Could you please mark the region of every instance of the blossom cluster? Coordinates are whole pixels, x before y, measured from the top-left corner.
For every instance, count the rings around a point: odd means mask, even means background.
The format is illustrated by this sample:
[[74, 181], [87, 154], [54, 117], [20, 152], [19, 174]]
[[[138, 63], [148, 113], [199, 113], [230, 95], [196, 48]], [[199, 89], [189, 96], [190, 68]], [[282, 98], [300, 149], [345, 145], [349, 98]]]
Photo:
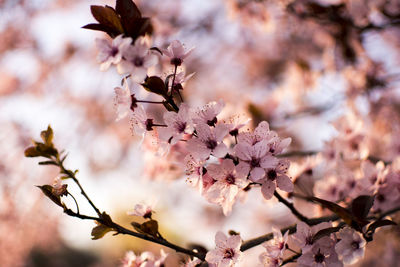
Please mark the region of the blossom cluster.
[[[339, 267], [345, 264], [352, 264], [363, 258], [364, 255], [366, 242], [360, 233], [348, 227], [343, 228], [336, 234], [330, 234], [317, 238], [317, 232], [331, 227], [331, 223], [326, 222], [310, 227], [302, 222], [298, 222], [296, 232], [291, 238], [296, 245], [301, 249], [301, 254], [297, 261], [299, 266], [313, 266]], [[283, 236], [279, 230], [274, 230], [274, 239], [264, 245], [267, 251], [260, 255], [260, 260], [263, 265], [269, 267], [277, 267], [282, 265], [284, 252], [289, 249], [288, 242], [288, 232]]]
[[[281, 199], [277, 189], [290, 193], [294, 191], [294, 184], [289, 173], [290, 161], [282, 155], [291, 143], [292, 138], [281, 138], [276, 131], [270, 129], [270, 124], [262, 119], [252, 131], [248, 125], [250, 119], [238, 116], [227, 117], [224, 113], [225, 104], [223, 100], [213, 101], [201, 107], [193, 107], [182, 98], [184, 83], [194, 75], [185, 75], [184, 63], [193, 50], [185, 48], [180, 41], [176, 40], [170, 43], [166, 50], [151, 46], [151, 40], [147, 37], [139, 37], [135, 40], [120, 34], [112, 40], [100, 39], [96, 41], [100, 51], [98, 58], [101, 70], [107, 70], [111, 65], [115, 65], [119, 74], [123, 75], [123, 86], [114, 88], [118, 120], [128, 117], [132, 126], [133, 133], [142, 137], [145, 145], [152, 143], [152, 152], [157, 151], [158, 156], [166, 158], [169, 154], [185, 164], [183, 168], [189, 184], [197, 189], [206, 200], [221, 207], [225, 216], [230, 214], [237, 199], [254, 187], [259, 187], [264, 200], [269, 200], [274, 196]], [[365, 140], [366, 136], [363, 121], [354, 113], [335, 122], [338, 135], [325, 145], [325, 149], [320, 155], [325, 168], [323, 178], [311, 185], [303, 195], [312, 196], [316, 195], [333, 203], [348, 203], [357, 197], [362, 195], [375, 196], [372, 212], [381, 212], [394, 207], [400, 200], [400, 166], [398, 161], [386, 165], [382, 162], [372, 163], [368, 157], [369, 153]], [[284, 256], [294, 252], [299, 266], [337, 267], [354, 263], [363, 257], [366, 243], [364, 232], [340, 224], [335, 231], [331, 231], [332, 224], [327, 222], [312, 226], [306, 224], [307, 218], [297, 223], [296, 233], [289, 239], [289, 233], [274, 229], [273, 234], [274, 238], [263, 245], [266, 251], [258, 257], [264, 266], [281, 266], [284, 262]], [[228, 267], [237, 265], [243, 257], [241, 236], [236, 233], [228, 237], [223, 232], [218, 232], [215, 237], [216, 248], [206, 254], [205, 259], [210, 266], [219, 266]], [[161, 266], [167, 254], [163, 253], [160, 259], [155, 259], [154, 255], [147, 253], [137, 256], [130, 251], [124, 261], [124, 266]], [[152, 220], [152, 206], [136, 205], [135, 210], [127, 214]], [[162, 62], [165, 55], [168, 59], [168, 66], [174, 71], [170, 74], [165, 75], [157, 74], [156, 68], [163, 69]], [[138, 99], [139, 89], [150, 92], [147, 99]], [[192, 259], [183, 266], [195, 266], [202, 262], [198, 259]], [[314, 166], [310, 166], [308, 170], [311, 175]], [[150, 109], [149, 105], [156, 105], [156, 109]], [[153, 236], [159, 236], [158, 229]]]

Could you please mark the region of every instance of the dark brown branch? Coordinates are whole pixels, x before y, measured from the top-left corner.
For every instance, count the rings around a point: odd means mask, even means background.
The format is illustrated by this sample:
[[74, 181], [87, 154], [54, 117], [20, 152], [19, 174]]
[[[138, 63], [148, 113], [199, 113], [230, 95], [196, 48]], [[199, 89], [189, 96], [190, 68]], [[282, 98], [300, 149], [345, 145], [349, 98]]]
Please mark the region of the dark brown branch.
[[156, 238], [149, 235], [144, 234], [135, 232], [128, 229], [112, 221], [111, 223], [106, 221], [100, 217], [94, 217], [80, 214], [76, 213], [70, 209], [65, 209], [63, 212], [70, 216], [75, 217], [86, 220], [91, 220], [96, 221], [106, 226], [111, 228], [119, 234], [123, 234], [132, 236], [148, 241], [162, 245], [170, 248], [174, 250], [191, 256], [196, 257], [204, 261], [205, 259], [205, 255], [200, 253], [195, 252], [184, 248], [169, 242], [162, 238]]
[[[264, 235], [248, 240], [244, 242], [243, 243], [241, 247], [241, 251], [245, 251], [251, 248], [252, 248], [272, 239], [273, 237], [273, 233], [269, 233]], [[309, 221], [309, 225], [311, 226], [316, 225], [322, 222], [335, 221], [339, 219], [340, 218], [336, 215], [332, 215], [328, 216], [308, 219]], [[293, 234], [296, 230], [297, 224], [295, 224], [281, 229], [282, 234], [283, 234], [287, 231], [289, 231], [289, 234]]]
[[60, 160], [57, 156], [56, 161], [57, 164], [61, 170], [61, 172], [65, 174], [70, 178], [77, 184], [81, 191], [81, 193], [87, 200], [92, 207], [99, 216], [101, 215], [101, 213], [100, 211], [94, 204], [88, 196], [81, 185], [78, 179], [76, 178], [75, 173], [70, 170], [68, 170], [64, 167], [63, 162], [64, 161]]
[[303, 215], [294, 207], [293, 203], [288, 202], [285, 198], [284, 198], [276, 191], [275, 190], [274, 195], [278, 200], [280, 202], [290, 209], [290, 210], [294, 216], [296, 216], [299, 220], [304, 222], [309, 225], [309, 219]]

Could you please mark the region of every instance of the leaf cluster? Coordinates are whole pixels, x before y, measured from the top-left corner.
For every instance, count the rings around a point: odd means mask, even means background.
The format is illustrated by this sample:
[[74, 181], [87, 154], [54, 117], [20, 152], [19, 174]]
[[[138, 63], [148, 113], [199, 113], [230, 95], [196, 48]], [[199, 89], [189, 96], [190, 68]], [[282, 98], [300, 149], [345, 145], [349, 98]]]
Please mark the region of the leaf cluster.
[[108, 6], [91, 5], [91, 13], [98, 23], [92, 23], [84, 26], [81, 28], [105, 32], [112, 38], [113, 38], [123, 33], [125, 37], [131, 37], [134, 42], [139, 37], [147, 34], [151, 35], [154, 30], [149, 17], [143, 17], [140, 11], [136, 5], [132, 0], [117, 0], [115, 8]]

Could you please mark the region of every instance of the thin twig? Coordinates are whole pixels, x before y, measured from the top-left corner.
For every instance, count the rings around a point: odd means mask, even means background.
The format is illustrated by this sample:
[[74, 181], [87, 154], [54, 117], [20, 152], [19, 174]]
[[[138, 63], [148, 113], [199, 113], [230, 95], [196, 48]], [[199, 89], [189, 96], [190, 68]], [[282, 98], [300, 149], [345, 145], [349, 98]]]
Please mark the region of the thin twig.
[[303, 215], [294, 207], [293, 203], [288, 202], [285, 198], [284, 198], [276, 191], [275, 190], [274, 195], [278, 200], [280, 202], [285, 205], [285, 206], [289, 208], [293, 215], [295, 215], [299, 220], [304, 222], [309, 225], [309, 219]]
[[176, 251], [192, 256], [196, 257], [204, 261], [205, 259], [205, 254], [195, 252], [184, 248], [169, 242], [162, 238], [156, 238], [149, 235], [144, 234], [135, 232], [125, 228], [122, 226], [112, 221], [111, 223], [106, 221], [100, 217], [95, 217], [79, 214], [75, 212], [70, 209], [65, 209], [63, 212], [70, 216], [75, 217], [86, 220], [91, 220], [96, 221], [106, 226], [111, 228], [119, 234], [123, 234], [133, 236], [145, 240], [165, 246], [170, 248]]

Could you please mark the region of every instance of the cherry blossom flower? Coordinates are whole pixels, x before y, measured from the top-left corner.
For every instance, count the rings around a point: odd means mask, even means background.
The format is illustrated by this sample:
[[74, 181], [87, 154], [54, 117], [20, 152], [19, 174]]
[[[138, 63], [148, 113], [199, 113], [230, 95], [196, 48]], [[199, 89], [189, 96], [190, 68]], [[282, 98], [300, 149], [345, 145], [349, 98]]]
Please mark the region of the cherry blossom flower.
[[268, 161], [264, 160], [260, 163], [262, 167], [266, 170], [265, 178], [261, 180], [262, 186], [261, 190], [263, 195], [265, 199], [270, 199], [273, 195], [277, 185], [281, 190], [288, 192], [293, 192], [293, 183], [290, 178], [286, 174], [289, 167], [290, 162], [286, 159], [282, 159], [277, 162], [275, 161]]
[[124, 88], [118, 87], [114, 87], [115, 95], [114, 101], [117, 109], [117, 116], [116, 121], [120, 120], [127, 116], [127, 115], [137, 107], [137, 100], [134, 95], [131, 88], [130, 89], [126, 79], [124, 79], [124, 84], [125, 84]]
[[177, 74], [176, 73], [175, 80], [173, 82], [172, 86], [171, 86], [173, 90], [182, 90], [183, 88], [182, 84], [189, 80], [190, 78], [194, 76], [195, 73], [192, 73], [186, 76], [185, 77], [185, 72], [181, 72]]
[[314, 235], [321, 230], [327, 228], [331, 227], [331, 223], [325, 222], [321, 223], [310, 228], [308, 225], [303, 222], [298, 222], [297, 224], [296, 233], [292, 235], [296, 243], [301, 247], [302, 251], [302, 253], [306, 253], [310, 251], [314, 244], [313, 239]]
[[[270, 131], [268, 122], [264, 121], [263, 121], [258, 124], [259, 125], [255, 128], [253, 133], [249, 132], [245, 132], [241, 133], [238, 137], [238, 143], [245, 144], [252, 146], [259, 142], [263, 141], [268, 144], [268, 145], [278, 137], [277, 133], [273, 131]], [[265, 152], [269, 152], [269, 148], [268, 150]]]
[[182, 267], [195, 267], [199, 265], [199, 264], [203, 262], [199, 259], [195, 258], [192, 259], [189, 259], [189, 261], [185, 263], [184, 264]]
[[151, 218], [153, 211], [155, 204], [156, 204], [154, 200], [153, 203], [149, 205], [143, 204], [136, 204], [133, 211], [131, 211], [127, 212], [127, 215], [132, 216], [137, 216], [145, 218]]
[[217, 122], [217, 116], [222, 110], [225, 105], [225, 104], [222, 99], [217, 102], [211, 102], [207, 104], [203, 107], [199, 109], [194, 113], [193, 118], [193, 122], [196, 124], [207, 124], [211, 126], [214, 126]]
[[138, 256], [132, 251], [128, 251], [125, 255], [124, 259], [122, 261], [122, 266], [120, 267], [156, 267], [153, 253], [149, 252], [144, 252], [139, 256]]
[[187, 141], [188, 145], [188, 150], [198, 159], [207, 159], [211, 154], [216, 157], [220, 158], [225, 156], [227, 154], [228, 150], [227, 146], [222, 142], [225, 137], [228, 133], [229, 129], [226, 124], [219, 124], [214, 128], [212, 128], [206, 124], [198, 124], [196, 127], [197, 137], [191, 139]]
[[268, 255], [270, 255], [282, 257], [285, 250], [286, 250], [286, 246], [288, 239], [288, 231], [282, 236], [281, 230], [273, 228], [273, 233], [274, 237], [271, 241], [264, 244], [262, 245], [266, 248]]
[[130, 114], [130, 119], [133, 132], [144, 137], [146, 131], [151, 131], [152, 129], [153, 124], [153, 120], [148, 118], [146, 112], [142, 106], [137, 104], [137, 108]]
[[192, 119], [191, 121], [190, 111], [189, 107], [185, 104], [181, 104], [180, 108], [178, 113], [172, 112], [168, 112], [164, 113], [164, 121], [167, 127], [159, 129], [159, 137], [163, 140], [168, 141], [172, 145], [176, 144], [177, 142], [181, 140], [184, 134], [190, 134], [193, 132]]
[[61, 178], [58, 177], [54, 179], [52, 193], [58, 196], [67, 196], [68, 193], [67, 188], [68, 185], [67, 184], [63, 184], [63, 182]]
[[115, 38], [111, 41], [104, 39], [97, 39], [95, 40], [97, 48], [99, 49], [99, 53], [97, 57], [98, 62], [101, 63], [100, 68], [101, 71], [105, 71], [109, 68], [111, 64], [117, 64], [121, 61], [123, 52], [131, 45], [132, 39], [129, 37], [124, 39], [122, 34]]
[[207, 197], [214, 203], [218, 203], [222, 206], [224, 215], [230, 214], [235, 198], [238, 194], [239, 190], [244, 188], [248, 185], [247, 176], [248, 172], [247, 170], [234, 165], [233, 161], [230, 159], [225, 159], [219, 164], [212, 164], [208, 165], [207, 170], [210, 176], [216, 181], [209, 189], [207, 193]]
[[189, 154], [187, 155], [186, 155], [184, 160], [186, 169], [186, 173], [187, 177], [186, 182], [190, 184], [192, 186], [199, 189], [201, 193], [203, 188], [202, 185], [202, 178], [204, 171], [204, 165], [205, 161], [203, 160], [197, 160], [193, 155]]
[[124, 51], [123, 56], [125, 60], [122, 60], [118, 65], [118, 73], [123, 74], [130, 73], [133, 80], [138, 83], [143, 82], [147, 75], [147, 70], [148, 68], [157, 64], [157, 56], [150, 51], [149, 52], [149, 47], [144, 38], [138, 38], [135, 42], [133, 46], [130, 46]]
[[[260, 165], [267, 166], [272, 166], [278, 164], [278, 159], [267, 153], [269, 147], [267, 141], [263, 140], [252, 145], [248, 144], [249, 143], [239, 141], [239, 142], [234, 148], [235, 155], [240, 159], [240, 163], [247, 167], [250, 171], [250, 177], [249, 175], [250, 180], [256, 182], [263, 178], [266, 174], [264, 168]], [[240, 133], [239, 138], [243, 135]]]
[[323, 237], [317, 241], [308, 252], [304, 253], [300, 257], [297, 261], [299, 267], [342, 267], [343, 263], [339, 260], [333, 246], [333, 240], [328, 237]]
[[236, 137], [239, 133], [239, 130], [243, 127], [248, 124], [251, 119], [243, 115], [234, 115], [236, 116], [231, 116], [229, 119], [224, 121], [224, 123], [228, 124], [230, 126], [229, 133], [231, 135]]
[[216, 249], [209, 251], [206, 255], [206, 261], [209, 263], [213, 263], [220, 267], [229, 267], [233, 266], [241, 260], [243, 254], [240, 250], [241, 243], [241, 239], [239, 235], [233, 235], [228, 237], [223, 233], [219, 231], [215, 237]]
[[163, 50], [164, 54], [170, 58], [170, 62], [172, 65], [179, 66], [183, 63], [184, 59], [191, 54], [194, 48], [192, 48], [185, 52], [185, 48], [179, 40], [173, 40], [167, 49]]
[[366, 242], [361, 234], [352, 229], [347, 226], [339, 231], [338, 235], [341, 240], [335, 245], [335, 249], [338, 255], [340, 260], [342, 260], [344, 264], [352, 264], [356, 262], [364, 257]]
[[262, 253], [259, 257], [260, 262], [262, 263], [264, 267], [277, 267], [281, 266], [281, 265], [283, 261], [281, 257], [279, 256], [274, 256], [267, 253]]

